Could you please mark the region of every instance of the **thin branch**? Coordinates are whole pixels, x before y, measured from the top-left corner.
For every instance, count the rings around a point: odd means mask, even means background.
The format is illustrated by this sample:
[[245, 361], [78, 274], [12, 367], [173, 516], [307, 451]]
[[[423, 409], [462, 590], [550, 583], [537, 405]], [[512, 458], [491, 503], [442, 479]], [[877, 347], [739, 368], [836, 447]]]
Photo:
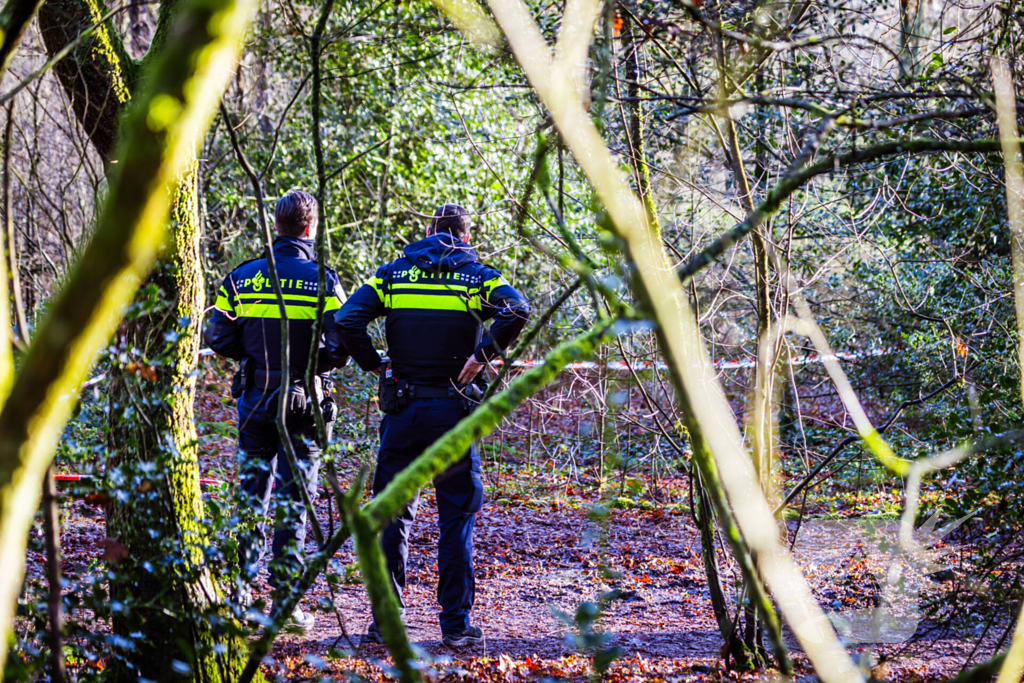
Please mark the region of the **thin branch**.
[[259, 175], [260, 180], [267, 175], [274, 160], [281, 130], [287, 119], [288, 112], [297, 100], [302, 91], [312, 75], [312, 73], [306, 75], [300, 83], [292, 97], [287, 104], [281, 114], [274, 132], [274, 137], [271, 145], [269, 157], [263, 169]]
[[9, 285], [18, 331], [16, 338], [24, 348], [29, 344], [29, 334], [20, 278], [20, 268], [13, 215], [12, 188], [11, 178], [12, 134], [14, 103], [10, 102], [7, 108], [7, 117], [4, 134], [3, 178], [3, 214], [6, 228], [7, 244], [7, 268], [10, 280]]
[[676, 271], [684, 285], [699, 272], [744, 238], [781, 207], [783, 201], [816, 176], [852, 166], [887, 157], [906, 154], [910, 155], [943, 152], [980, 153], [993, 153], [1001, 151], [1001, 141], [992, 139], [972, 140], [951, 140], [915, 139], [898, 142], [892, 142], [865, 149], [839, 154], [829, 154], [816, 164], [797, 170], [791, 170], [771, 189], [763, 202], [740, 223], [719, 236], [713, 243], [689, 260], [686, 265]]
[[369, 148], [342, 163], [339, 167], [330, 172], [326, 177], [326, 181], [329, 181], [336, 177], [361, 158], [372, 152], [391, 141], [392, 137], [389, 135], [388, 137], [380, 141]]
[[286, 419], [288, 402], [286, 399], [291, 380], [290, 363], [289, 321], [281, 283], [278, 274], [273, 249], [273, 237], [266, 218], [266, 208], [259, 178], [244, 153], [241, 149], [227, 109], [221, 101], [220, 110], [226, 122], [232, 147], [240, 164], [250, 181], [256, 199], [258, 219], [262, 230], [270, 280], [277, 298], [281, 321], [281, 363], [276, 422], [281, 444], [285, 452], [294, 480], [307, 511], [318, 547], [324, 547], [324, 538], [307, 487], [307, 483], [303, 472], [298, 466], [296, 451], [287, 427]]
[[[787, 494], [785, 498], [772, 512], [777, 515], [788, 506], [815, 477], [850, 444], [861, 439], [859, 433], [848, 436], [841, 440], [833, 450], [798, 484]], [[879, 434], [883, 433], [892, 426], [906, 408], [916, 405], [920, 405], [941, 393], [960, 380], [960, 377], [954, 377], [926, 395], [913, 399], [903, 401], [884, 424], [877, 429]]]
[[44, 480], [42, 502], [46, 543], [49, 625], [50, 665], [50, 674], [52, 683], [64, 683], [67, 679], [63, 654], [62, 620], [61, 552], [59, 511], [56, 486], [54, 479], [54, 467], [51, 462]]

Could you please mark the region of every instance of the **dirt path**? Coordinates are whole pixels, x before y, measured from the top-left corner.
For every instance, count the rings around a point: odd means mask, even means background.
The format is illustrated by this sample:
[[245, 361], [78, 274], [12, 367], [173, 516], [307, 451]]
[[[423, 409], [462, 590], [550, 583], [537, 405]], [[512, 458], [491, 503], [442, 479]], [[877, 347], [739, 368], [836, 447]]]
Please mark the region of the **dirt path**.
[[[499, 475], [492, 462], [486, 465], [485, 482], [496, 487], [478, 517], [475, 554], [477, 593], [473, 621], [483, 628], [487, 639], [480, 647], [453, 652], [440, 644], [436, 600], [436, 509], [432, 489], [425, 490], [410, 544], [406, 620], [413, 643], [443, 662], [439, 678], [511, 680], [548, 677], [578, 679], [586, 676], [591, 663], [571, 643], [572, 631], [556, 613], [572, 616], [580, 605], [616, 587], [623, 597], [611, 603], [599, 626], [622, 652], [613, 671], [615, 680], [693, 680], [743, 678], [722, 668], [719, 633], [711, 611], [695, 528], [680, 506], [661, 505], [659, 510], [613, 509], [604, 526], [587, 517], [591, 503], [570, 485], [571, 478], [548, 469], [547, 474], [506, 466]], [[333, 673], [356, 672], [377, 680], [387, 653], [379, 646], [357, 647], [369, 620], [369, 610], [349, 542], [335, 558], [334, 573], [348, 579], [334, 589], [338, 611], [354, 646], [344, 637], [334, 612], [318, 606], [328, 594], [327, 581], [320, 577], [302, 605], [317, 610], [315, 631], [304, 637], [281, 636], [267, 662], [267, 671], [290, 678], [314, 676], [321, 663]], [[832, 542], [809, 520], [801, 533], [812, 542], [810, 551], [796, 555], [819, 602], [826, 607], [861, 608], [871, 603], [872, 566]], [[956, 672], [970, 653], [972, 643], [963, 635], [923, 622], [911, 646], [885, 646], [876, 650], [893, 658], [884, 672], [889, 681], [937, 681]], [[64, 500], [64, 572], [71, 580], [101, 570], [104, 538], [103, 511], [98, 501]], [[234, 475], [233, 439], [216, 436], [234, 422], [234, 410], [214, 391], [204, 391], [196, 402], [204, 438], [200, 465], [204, 475], [230, 481]], [[661, 481], [669, 502], [686, 503], [682, 481]], [[30, 576], [41, 577], [43, 557], [31, 552], [27, 562]], [[737, 579], [726, 556], [719, 555], [727, 587]], [[342, 476], [348, 481], [358, 464], [345, 461]], [[328, 518], [324, 496], [316, 503], [322, 523]], [[108, 627], [103, 622], [86, 624], [90, 630], [103, 631]], [[88, 619], [81, 611], [72, 618]], [[350, 417], [361, 422], [361, 412]], [[616, 574], [610, 580], [604, 568]]]
[[[615, 585], [624, 597], [612, 603], [600, 625], [622, 652], [615, 669], [617, 679], [686, 680], [738, 678], [724, 671], [719, 653], [720, 640], [711, 610], [694, 530], [687, 515], [635, 510], [611, 510], [605, 537], [601, 527], [587, 517], [587, 505], [540, 504], [513, 497], [486, 504], [479, 517], [476, 535], [477, 598], [472, 620], [485, 630], [486, 640], [480, 647], [453, 651], [441, 645], [436, 602], [436, 511], [432, 491], [426, 490], [411, 538], [406, 620], [413, 643], [444, 663], [442, 674], [463, 671], [471, 679], [512, 680], [550, 676], [574, 679], [587, 674], [589, 663], [565, 638], [572, 632], [555, 614], [555, 609], [571, 616], [583, 601], [592, 601]], [[369, 620], [368, 602], [357, 574], [350, 575], [350, 582], [334, 588], [339, 612], [356, 648], [352, 658], [338, 658], [336, 651], [352, 650], [332, 611], [318, 611], [315, 630], [304, 637], [282, 635], [271, 654], [267, 669], [292, 678], [310, 676], [321, 659], [333, 673], [356, 671], [373, 679], [381, 677], [377, 662], [388, 660], [381, 646], [357, 647]], [[937, 631], [938, 624], [923, 623], [912, 646], [883, 646], [878, 650], [895, 658], [885, 666], [888, 681], [937, 681], [956, 672], [970, 652], [971, 642]], [[820, 603], [859, 606], [867, 597], [870, 567], [862, 562], [851, 564], [831, 546], [815, 556], [798, 555]], [[104, 534], [101, 508], [83, 501], [69, 501], [65, 506], [64, 532], [65, 570], [72, 579], [99, 565]], [[313, 610], [329, 592], [322, 576], [302, 604]], [[339, 575], [356, 562], [348, 543], [335, 558]], [[29, 573], [40, 576], [42, 556], [29, 556]], [[612, 583], [602, 578], [602, 561], [619, 576]], [[319, 501], [320, 517], [326, 519], [324, 500]], [[726, 584], [733, 578], [727, 569]]]
[[[480, 647], [453, 651], [441, 645], [436, 606], [436, 516], [432, 495], [426, 494], [411, 538], [406, 619], [412, 641], [434, 657], [454, 657], [461, 665], [484, 662], [498, 668], [503, 660], [507, 671], [478, 672], [480, 676], [504, 676], [512, 666], [516, 676], [535, 677], [542, 675], [530, 667], [562, 667], [569, 678], [585, 662], [566, 637], [572, 632], [555, 614], [555, 609], [571, 616], [582, 601], [592, 601], [613, 586], [601, 578], [602, 556], [620, 577], [613, 582], [625, 597], [613, 603], [600, 624], [621, 651], [620, 673], [645, 679], [676, 678], [691, 680], [727, 677], [719, 655], [720, 641], [700, 563], [698, 539], [688, 517], [636, 510], [613, 510], [609, 519], [606, 550], [600, 550], [601, 529], [588, 519], [585, 509], [517, 503], [486, 505], [479, 518], [476, 537], [477, 599], [472, 619], [484, 629], [487, 639]], [[939, 680], [957, 672], [973, 646], [949, 633], [937, 634], [936, 624], [921, 623], [916, 644], [878, 646], [875, 653], [894, 658], [883, 666], [887, 679], [895, 681]], [[850, 562], [832, 546], [804, 561], [819, 601], [827, 608], [831, 601], [853, 606], [865, 604], [871, 564]], [[349, 647], [333, 614], [318, 614], [316, 630], [307, 637], [284, 637], [274, 651], [282, 659], [311, 654], [326, 658], [329, 649]], [[371, 618], [361, 584], [342, 586], [336, 598], [349, 634], [361, 634]], [[380, 645], [360, 648], [357, 656], [366, 662], [387, 657]], [[321, 580], [306, 603], [311, 604], [325, 593], [326, 584]], [[336, 661], [335, 669], [360, 669], [358, 661]], [[338, 559], [345, 564], [356, 561], [348, 545]], [[800, 664], [799, 647], [790, 632], [787, 639]]]

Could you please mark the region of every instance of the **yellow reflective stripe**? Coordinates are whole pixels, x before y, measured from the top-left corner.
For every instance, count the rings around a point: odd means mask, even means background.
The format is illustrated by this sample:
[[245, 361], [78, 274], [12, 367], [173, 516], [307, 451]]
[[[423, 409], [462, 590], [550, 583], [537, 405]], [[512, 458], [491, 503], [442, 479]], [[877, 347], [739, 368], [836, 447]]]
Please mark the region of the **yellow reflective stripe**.
[[410, 283], [395, 283], [390, 286], [392, 290], [412, 289], [460, 292], [469, 292], [469, 286], [454, 284], [438, 284], [418, 282]]
[[382, 289], [383, 279], [375, 277], [368, 280], [366, 284], [370, 286], [374, 289], [381, 301], [384, 301], [384, 295]]
[[226, 296], [222, 294], [217, 297], [215, 304], [215, 308], [224, 312], [233, 314], [234, 310]]
[[[276, 303], [260, 303], [240, 304], [239, 316], [250, 318], [273, 319], [281, 319], [280, 305]], [[286, 317], [290, 320], [300, 320], [305, 319], [312, 320], [316, 318], [317, 311], [316, 307], [306, 306], [293, 306], [285, 305]]]
[[[239, 299], [245, 301], [258, 301], [274, 303], [276, 305], [277, 299], [276, 294], [242, 294], [238, 295]], [[318, 301], [318, 296], [287, 294], [283, 294], [283, 300], [288, 301], [307, 302], [316, 304]], [[339, 299], [334, 295], [329, 295], [325, 297], [324, 312], [333, 311], [339, 309], [342, 305]]]
[[502, 277], [500, 276], [484, 282], [483, 286], [487, 293], [488, 298], [490, 296], [495, 288], [501, 285], [506, 285], [509, 283]]
[[422, 294], [401, 294], [397, 293], [390, 296], [390, 309], [411, 309], [465, 311], [472, 309], [481, 310], [481, 303], [479, 297], [472, 297], [468, 301], [464, 298], [460, 297], [437, 296]]

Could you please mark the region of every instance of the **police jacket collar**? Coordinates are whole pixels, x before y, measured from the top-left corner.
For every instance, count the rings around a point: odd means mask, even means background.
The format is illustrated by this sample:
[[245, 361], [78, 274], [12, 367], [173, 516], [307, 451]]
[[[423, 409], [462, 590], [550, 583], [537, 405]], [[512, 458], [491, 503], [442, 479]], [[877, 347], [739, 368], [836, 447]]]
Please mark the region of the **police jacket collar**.
[[297, 258], [302, 260], [315, 261], [315, 241], [311, 240], [279, 235], [274, 239], [273, 246], [273, 251], [275, 258]]
[[470, 263], [475, 263], [478, 259], [476, 251], [467, 244], [457, 239], [448, 233], [438, 233], [408, 245], [404, 249], [404, 256], [422, 270], [430, 272], [450, 272]]

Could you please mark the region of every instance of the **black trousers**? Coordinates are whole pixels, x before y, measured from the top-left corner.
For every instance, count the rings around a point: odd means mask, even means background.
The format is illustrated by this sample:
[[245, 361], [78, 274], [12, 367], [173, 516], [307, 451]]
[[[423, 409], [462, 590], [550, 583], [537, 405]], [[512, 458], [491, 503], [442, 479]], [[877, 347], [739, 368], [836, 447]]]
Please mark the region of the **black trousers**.
[[[475, 598], [475, 583], [472, 556], [475, 515], [483, 504], [480, 459], [472, 447], [459, 461], [435, 479], [440, 531], [437, 560], [439, 576], [437, 598], [441, 606], [440, 623], [443, 634], [459, 633], [469, 625], [469, 614]], [[463, 418], [467, 414], [460, 399], [414, 399], [396, 415], [385, 415], [380, 426], [381, 445], [373, 486], [374, 495], [379, 494], [393, 478], [434, 442]], [[385, 528], [382, 537], [382, 547], [395, 590], [403, 609], [402, 593], [405, 586], [409, 534], [418, 509], [418, 492], [400, 515]]]
[[[307, 514], [298, 485], [279, 437], [276, 422], [250, 414], [239, 419], [239, 451], [243, 514], [255, 518], [238, 537], [238, 552], [240, 569], [243, 576], [251, 581], [258, 573], [258, 564], [264, 555], [267, 537], [266, 518], [270, 510], [272, 494], [277, 496], [274, 519], [271, 568], [269, 582], [275, 588], [286, 583], [287, 579], [303, 569]], [[310, 429], [307, 433], [291, 435], [298, 467], [302, 470], [310, 499], [315, 501], [317, 494], [320, 450]]]

